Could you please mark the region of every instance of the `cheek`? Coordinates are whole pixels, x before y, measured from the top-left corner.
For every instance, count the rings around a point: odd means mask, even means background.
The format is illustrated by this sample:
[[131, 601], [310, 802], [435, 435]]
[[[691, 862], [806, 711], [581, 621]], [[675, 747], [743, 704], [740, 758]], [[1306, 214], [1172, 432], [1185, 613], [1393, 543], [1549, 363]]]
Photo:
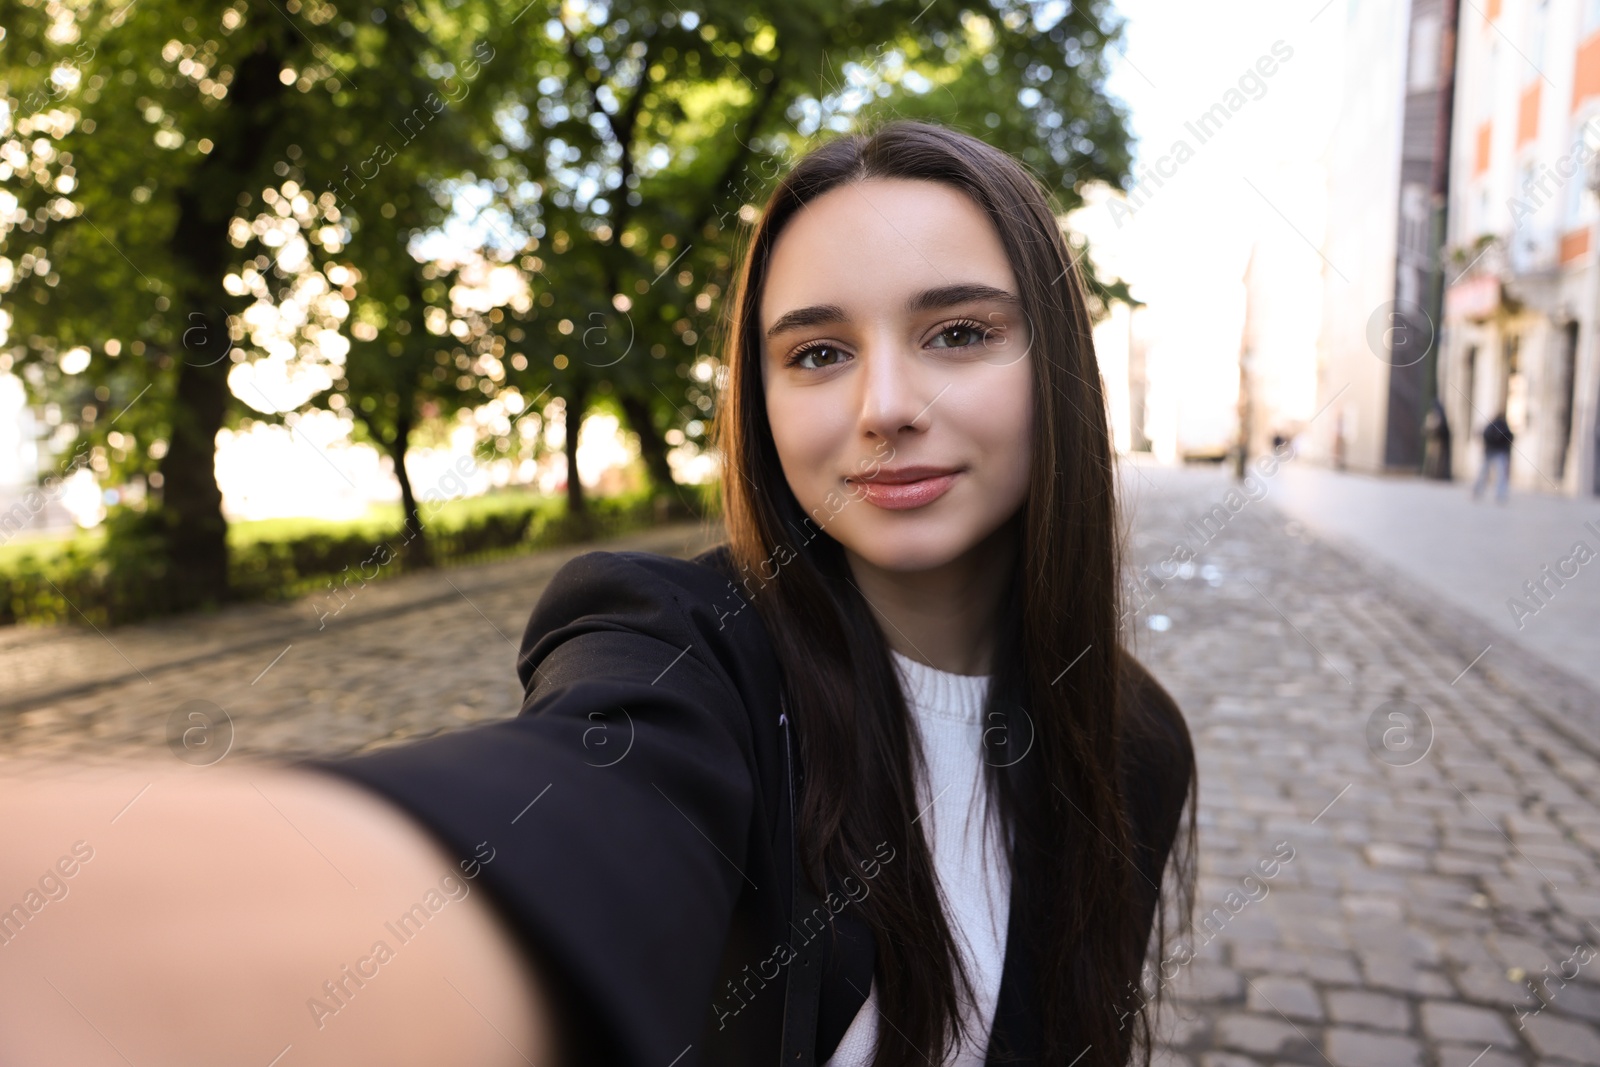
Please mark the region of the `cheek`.
[[981, 416], [986, 449], [994, 464], [993, 471], [996, 490], [1010, 502], [1020, 502], [1028, 487], [1033, 428], [1033, 401], [1031, 369], [1024, 360], [1006, 369], [986, 392]]
[[766, 398], [768, 420], [783, 471], [792, 491], [805, 510], [815, 506], [834, 484], [833, 472], [838, 463], [834, 455], [836, 443], [841, 440], [836, 422], [840, 416], [839, 405], [826, 403], [821, 390], [788, 390], [780, 388], [768, 392]]

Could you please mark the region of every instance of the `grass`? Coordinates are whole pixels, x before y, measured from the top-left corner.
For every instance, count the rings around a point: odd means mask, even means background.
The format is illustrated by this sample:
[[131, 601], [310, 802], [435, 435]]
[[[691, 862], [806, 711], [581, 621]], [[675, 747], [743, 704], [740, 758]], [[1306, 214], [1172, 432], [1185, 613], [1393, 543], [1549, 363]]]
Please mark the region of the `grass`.
[[27, 557], [43, 562], [56, 558], [75, 546], [84, 550], [97, 549], [104, 544], [104, 531], [97, 528], [90, 530], [56, 531], [36, 533], [18, 537], [0, 547], [0, 569], [5, 569]]
[[[229, 525], [229, 544], [236, 547], [254, 543], [293, 540], [315, 534], [342, 536], [357, 534], [378, 539], [391, 535], [402, 527], [403, 517], [401, 504], [393, 503], [372, 505], [364, 516], [354, 519], [323, 519], [312, 517], [290, 517], [234, 522]], [[437, 506], [423, 505], [421, 515], [425, 531], [458, 529], [470, 521], [491, 515], [524, 510], [538, 510], [542, 516], [552, 517], [565, 512], [565, 498], [518, 488], [498, 491], [474, 497], [449, 500]]]

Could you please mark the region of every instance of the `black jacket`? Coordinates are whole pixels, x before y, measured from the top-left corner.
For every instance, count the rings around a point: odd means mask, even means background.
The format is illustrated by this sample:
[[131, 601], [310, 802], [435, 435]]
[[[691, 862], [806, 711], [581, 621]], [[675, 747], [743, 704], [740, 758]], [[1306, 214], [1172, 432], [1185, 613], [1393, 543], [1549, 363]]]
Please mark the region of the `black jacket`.
[[[519, 716], [353, 757], [302, 762], [374, 789], [421, 822], [492, 898], [559, 996], [570, 1062], [686, 1067], [779, 1063], [806, 1065], [826, 1060], [863, 1002], [873, 977], [874, 939], [837, 882], [821, 902], [795, 877], [790, 813], [800, 770], [779, 696], [779, 665], [755, 608], [737, 591], [725, 544], [688, 561], [642, 552], [585, 552], [557, 572], [531, 612], [516, 666], [526, 694]], [[1193, 752], [1181, 714], [1164, 690], [1139, 667], [1130, 702], [1156, 729], [1131, 745], [1126, 764], [1148, 925], [1161, 876], [1193, 771]], [[1013, 906], [988, 1060], [1033, 1063], [1039, 1022], [1025, 1005], [1032, 982], [1024, 909]], [[832, 912], [834, 937], [818, 935]]]
[[1485, 445], [1485, 451], [1489, 453], [1503, 453], [1511, 451], [1515, 435], [1502, 415], [1498, 415], [1483, 428], [1482, 435]]

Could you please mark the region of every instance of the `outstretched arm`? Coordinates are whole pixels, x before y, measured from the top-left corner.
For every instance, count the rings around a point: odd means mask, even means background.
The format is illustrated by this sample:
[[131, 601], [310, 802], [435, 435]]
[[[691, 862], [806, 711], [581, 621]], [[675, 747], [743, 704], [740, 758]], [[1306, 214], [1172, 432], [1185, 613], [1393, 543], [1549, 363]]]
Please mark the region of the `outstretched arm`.
[[397, 808], [356, 785], [305, 770], [267, 764], [196, 768], [162, 761], [86, 766], [0, 760], [0, 1062], [19, 1065], [250, 1064], [296, 1067], [318, 1064], [555, 1064], [556, 1035], [550, 989], [462, 865]]

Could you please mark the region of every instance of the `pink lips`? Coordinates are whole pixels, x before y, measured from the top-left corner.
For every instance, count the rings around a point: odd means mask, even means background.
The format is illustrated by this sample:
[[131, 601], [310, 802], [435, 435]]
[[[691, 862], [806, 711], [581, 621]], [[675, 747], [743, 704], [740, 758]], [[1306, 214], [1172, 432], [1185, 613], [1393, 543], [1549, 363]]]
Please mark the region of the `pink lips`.
[[928, 468], [903, 468], [899, 471], [882, 471], [872, 479], [851, 479], [852, 483], [860, 487], [860, 497], [867, 502], [888, 510], [906, 510], [924, 506], [944, 495], [961, 471], [936, 472]]

